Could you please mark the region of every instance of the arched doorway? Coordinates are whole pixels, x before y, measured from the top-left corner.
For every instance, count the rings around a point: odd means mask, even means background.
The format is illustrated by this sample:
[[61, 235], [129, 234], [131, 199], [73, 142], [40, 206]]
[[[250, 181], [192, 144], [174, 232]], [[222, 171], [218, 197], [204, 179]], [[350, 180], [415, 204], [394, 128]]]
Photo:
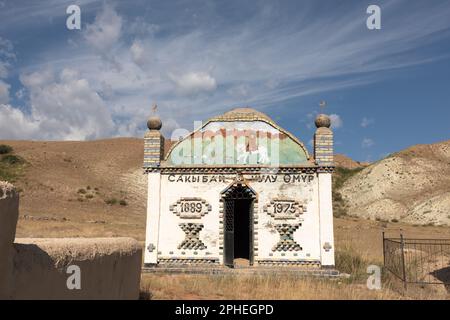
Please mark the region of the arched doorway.
[[253, 265], [253, 206], [256, 195], [251, 188], [244, 184], [240, 183], [231, 186], [222, 193], [222, 200], [224, 203], [224, 252], [224, 264], [233, 268], [236, 259], [248, 260], [249, 265]]

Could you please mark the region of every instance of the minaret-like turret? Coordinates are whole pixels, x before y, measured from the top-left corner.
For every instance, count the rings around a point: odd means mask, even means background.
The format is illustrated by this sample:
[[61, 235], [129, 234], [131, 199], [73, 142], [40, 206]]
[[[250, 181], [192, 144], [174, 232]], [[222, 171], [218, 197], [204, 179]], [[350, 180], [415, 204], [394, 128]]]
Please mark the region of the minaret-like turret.
[[[160, 131], [162, 124], [161, 120], [157, 115], [153, 115], [148, 118], [147, 125], [149, 131], [147, 131], [144, 137], [144, 167], [159, 167], [164, 155], [164, 138]], [[153, 108], [155, 113], [156, 108], [156, 104]]]
[[330, 130], [331, 122], [330, 117], [324, 114], [319, 114], [315, 120], [315, 124], [317, 128], [314, 137], [314, 157], [317, 164], [321, 166], [334, 166], [333, 153], [333, 133], [331, 129]]

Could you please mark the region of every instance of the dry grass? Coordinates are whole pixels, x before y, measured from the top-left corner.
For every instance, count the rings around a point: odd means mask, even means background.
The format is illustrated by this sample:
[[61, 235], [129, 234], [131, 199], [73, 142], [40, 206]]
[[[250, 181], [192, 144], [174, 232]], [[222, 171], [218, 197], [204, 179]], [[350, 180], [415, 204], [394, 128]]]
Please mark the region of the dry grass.
[[360, 299], [402, 299], [401, 295], [392, 290], [385, 290], [377, 291], [367, 289], [363, 283], [353, 283], [346, 280], [332, 280], [290, 276], [277, 276], [219, 275], [157, 275], [143, 274], [141, 281], [142, 296], [152, 299], [229, 299], [233, 300], [282, 299], [292, 300], [309, 299], [330, 299], [337, 300]]
[[[357, 231], [364, 232], [366, 237], [360, 237], [358, 241], [353, 241], [348, 235], [339, 233], [336, 254], [336, 268], [342, 272], [350, 274], [349, 278], [330, 279], [307, 277], [300, 277], [293, 275], [273, 275], [269, 276], [253, 275], [165, 275], [143, 274], [141, 280], [141, 298], [146, 299], [211, 299], [250, 300], [265, 299], [308, 300], [312, 299], [335, 300], [368, 300], [381, 299], [386, 300], [409, 299], [450, 299], [450, 295], [443, 285], [429, 286], [417, 286], [409, 285], [408, 290], [404, 291], [402, 283], [385, 271], [382, 275], [382, 290], [369, 290], [366, 283], [368, 278], [367, 267], [374, 264], [382, 267], [382, 256], [380, 246], [379, 234], [373, 226], [367, 229], [358, 228], [372, 223], [365, 221], [359, 221], [347, 220], [346, 224], [353, 228], [352, 236], [357, 236]], [[357, 222], [353, 227], [351, 222]]]
[[143, 274], [141, 280], [141, 299], [180, 299], [184, 300], [199, 299], [208, 299], [217, 300], [221, 299], [238, 300], [318, 300], [370, 300], [381, 299], [386, 300], [409, 299], [450, 299], [450, 295], [443, 286], [412, 286], [405, 292], [401, 283], [388, 273], [382, 274], [382, 290], [371, 290], [367, 288], [367, 280], [369, 276], [366, 272], [368, 266], [375, 263], [355, 248], [347, 246], [339, 249], [336, 254], [336, 265], [341, 272], [349, 273], [351, 277], [345, 278], [331, 279], [307, 277], [301, 277], [293, 275], [223, 275], [165, 275]]

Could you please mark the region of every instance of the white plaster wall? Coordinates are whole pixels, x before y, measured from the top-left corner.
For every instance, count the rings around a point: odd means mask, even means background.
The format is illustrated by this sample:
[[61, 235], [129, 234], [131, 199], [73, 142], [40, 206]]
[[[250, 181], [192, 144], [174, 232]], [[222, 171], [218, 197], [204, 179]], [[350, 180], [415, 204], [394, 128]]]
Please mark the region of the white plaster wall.
[[[160, 224], [158, 256], [164, 258], [175, 256], [176, 257], [217, 258], [222, 259], [219, 255], [219, 234], [221, 218], [219, 216], [220, 194], [233, 180], [235, 176], [231, 175], [225, 176], [225, 182], [212, 182], [208, 183], [198, 182], [170, 182], [167, 173], [161, 176], [161, 203]], [[174, 204], [179, 200], [187, 197], [197, 197], [206, 200], [211, 207], [211, 211], [200, 219], [183, 219], [168, 209]], [[179, 226], [180, 223], [190, 223], [202, 223], [204, 226], [200, 233], [200, 238], [207, 247], [205, 250], [199, 250], [177, 249], [178, 245], [185, 239], [185, 233]], [[176, 174], [177, 178], [181, 175]], [[203, 175], [193, 175], [196, 176], [205, 176]]]
[[[255, 254], [255, 260], [292, 260], [317, 261], [321, 259], [320, 239], [318, 185], [317, 173], [312, 175], [312, 181], [299, 181], [284, 183], [284, 174], [279, 174], [276, 182], [258, 182], [254, 175], [243, 175], [248, 185], [257, 193], [258, 201], [257, 210], [254, 215], [258, 217], [258, 223], [253, 230], [257, 232], [258, 250]], [[223, 226], [220, 222], [219, 212], [221, 192], [234, 181], [236, 175], [214, 175], [225, 177], [225, 181], [204, 183], [200, 182], [169, 182], [169, 174], [161, 174], [160, 216], [159, 227], [158, 258], [183, 257], [187, 258], [196, 257], [218, 258], [222, 262], [223, 258], [219, 250], [221, 236], [220, 232]], [[293, 199], [306, 206], [306, 212], [296, 219], [288, 220], [277, 220], [263, 212], [264, 206], [274, 199]], [[170, 206], [185, 197], [197, 197], [206, 200], [211, 206], [211, 211], [200, 219], [182, 219], [169, 210]], [[302, 246], [302, 251], [290, 251], [284, 252], [272, 251], [273, 246], [279, 241], [280, 237], [273, 225], [277, 223], [300, 223], [301, 225], [294, 234], [294, 240]], [[200, 233], [200, 238], [208, 248], [204, 250], [195, 250], [177, 249], [178, 245], [184, 240], [185, 234], [178, 225], [185, 222], [201, 223], [205, 226]], [[175, 174], [176, 179], [181, 175]], [[199, 177], [206, 176], [200, 173]], [[149, 227], [154, 231], [154, 226]]]
[[319, 195], [320, 217], [320, 238], [321, 260], [322, 266], [335, 266], [335, 254], [334, 241], [333, 220], [332, 197], [332, 177], [331, 173], [318, 173], [319, 181]]
[[[148, 173], [148, 187], [147, 210], [146, 235], [146, 241], [144, 253], [144, 263], [153, 264], [157, 264], [157, 255], [158, 247], [160, 215], [160, 190], [161, 174], [158, 172]], [[150, 245], [154, 246], [154, 249], [151, 251], [148, 250], [149, 246]]]
[[[258, 213], [259, 217], [258, 230], [258, 255], [254, 260], [279, 260], [283, 259], [296, 260], [320, 260], [319, 233], [319, 222], [317, 200], [317, 178], [314, 174], [311, 182], [298, 181], [287, 183], [284, 182], [284, 173], [277, 176], [277, 182], [271, 183], [256, 182], [250, 183], [252, 187], [258, 195]], [[295, 200], [306, 206], [306, 212], [296, 219], [286, 220], [277, 220], [263, 212], [264, 206], [274, 199], [284, 199]], [[279, 241], [280, 237], [278, 232], [273, 225], [281, 223], [294, 224], [301, 223], [301, 225], [294, 234], [294, 240], [302, 247], [302, 251], [289, 251], [285, 252], [277, 251], [272, 251], [273, 246]]]

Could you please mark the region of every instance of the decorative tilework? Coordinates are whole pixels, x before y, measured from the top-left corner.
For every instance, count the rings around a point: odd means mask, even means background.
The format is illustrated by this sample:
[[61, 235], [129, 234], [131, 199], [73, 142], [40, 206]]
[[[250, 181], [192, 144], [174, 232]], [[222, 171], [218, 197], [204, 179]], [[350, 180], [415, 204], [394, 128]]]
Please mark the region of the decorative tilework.
[[298, 202], [294, 200], [280, 199], [272, 199], [269, 204], [265, 205], [263, 211], [272, 217], [276, 220], [282, 220], [295, 219], [297, 218], [306, 211], [306, 208]]
[[281, 224], [276, 224], [275, 229], [280, 233], [280, 239], [276, 245], [272, 249], [272, 251], [298, 251], [302, 250], [301, 246], [293, 240], [293, 234], [300, 226], [300, 224], [289, 224], [283, 223]]
[[169, 210], [178, 216], [183, 219], [199, 219], [205, 215], [212, 210], [211, 205], [205, 200], [200, 198], [192, 197], [183, 197], [174, 204], [169, 207]]
[[199, 235], [200, 231], [202, 230], [204, 226], [203, 224], [195, 223], [182, 223], [178, 225], [182, 228], [181, 229], [185, 232], [185, 238], [182, 242], [178, 247], [178, 249], [182, 249], [203, 250], [207, 248], [207, 246], [200, 240]]

